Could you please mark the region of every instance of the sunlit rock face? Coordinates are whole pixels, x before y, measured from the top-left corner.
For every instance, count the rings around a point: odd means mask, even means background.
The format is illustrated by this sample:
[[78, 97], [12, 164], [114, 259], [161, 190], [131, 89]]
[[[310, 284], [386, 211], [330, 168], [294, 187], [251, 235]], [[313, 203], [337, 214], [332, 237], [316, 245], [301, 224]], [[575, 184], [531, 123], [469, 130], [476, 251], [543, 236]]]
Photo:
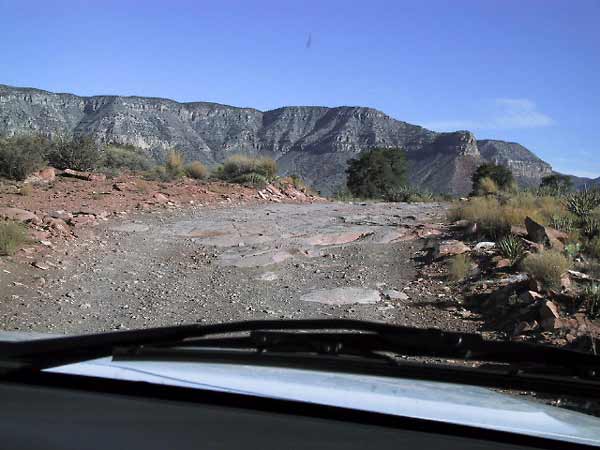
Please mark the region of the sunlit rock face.
[[437, 133], [424, 128], [394, 119], [377, 110], [363, 107], [347, 107], [291, 106], [264, 112], [250, 108], [241, 108], [206, 102], [183, 103], [157, 98], [109, 96], [82, 97], [70, 94], [58, 94], [30, 88], [17, 88], [0, 85], [0, 135], [39, 133], [53, 138], [64, 135], [91, 135], [100, 143], [132, 144], [145, 150], [160, 161], [169, 149], [176, 148], [185, 153], [189, 160], [196, 159], [210, 165], [216, 165], [231, 155], [239, 153], [268, 156], [278, 160], [281, 174], [298, 174], [323, 194], [331, 194], [344, 185], [347, 161], [364, 151], [376, 147], [403, 148], [409, 155], [411, 182], [432, 191], [465, 194], [471, 190], [470, 176], [479, 164], [488, 161], [508, 166], [522, 185], [537, 185], [542, 177], [551, 173], [551, 167], [519, 144], [488, 140], [477, 140], [471, 132]]

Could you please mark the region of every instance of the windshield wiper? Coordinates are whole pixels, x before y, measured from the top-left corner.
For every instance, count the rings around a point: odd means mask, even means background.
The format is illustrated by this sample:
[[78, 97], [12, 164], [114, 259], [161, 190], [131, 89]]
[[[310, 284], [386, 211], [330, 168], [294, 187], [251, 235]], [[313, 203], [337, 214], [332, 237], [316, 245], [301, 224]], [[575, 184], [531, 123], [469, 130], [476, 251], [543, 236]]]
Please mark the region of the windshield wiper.
[[418, 372], [423, 376], [423, 361], [405, 362], [400, 357], [455, 359], [493, 363], [493, 367], [461, 367], [433, 365], [430, 373], [437, 379], [445, 377], [453, 381], [460, 374], [460, 381], [472, 384], [486, 376], [489, 385], [516, 389], [524, 380], [535, 381], [543, 390], [584, 391], [600, 397], [600, 357], [591, 354], [541, 345], [486, 340], [476, 334], [449, 332], [436, 329], [423, 329], [352, 320], [261, 320], [207, 325], [189, 325], [17, 342], [0, 342], [0, 368], [9, 373], [19, 371], [37, 371], [50, 367], [112, 355], [117, 360], [175, 360], [278, 365], [286, 367], [307, 367], [326, 370], [344, 370], [374, 373], [389, 376], [411, 376]]

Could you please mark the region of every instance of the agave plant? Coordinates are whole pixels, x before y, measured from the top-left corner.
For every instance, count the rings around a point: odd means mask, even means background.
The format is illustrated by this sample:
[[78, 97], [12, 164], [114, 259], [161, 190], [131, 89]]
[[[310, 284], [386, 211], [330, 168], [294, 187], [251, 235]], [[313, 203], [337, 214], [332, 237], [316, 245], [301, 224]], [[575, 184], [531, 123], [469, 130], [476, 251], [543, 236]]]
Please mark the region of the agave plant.
[[583, 218], [582, 223], [582, 231], [585, 236], [591, 239], [600, 235], [600, 218], [594, 216], [588, 215]]
[[501, 239], [497, 244], [498, 248], [502, 256], [510, 260], [513, 264], [523, 258], [525, 254], [525, 248], [520, 238], [514, 235], [510, 234]]
[[560, 231], [567, 232], [567, 233], [573, 231], [576, 225], [574, 217], [570, 215], [553, 215], [550, 220], [550, 226]]
[[565, 200], [565, 205], [570, 212], [581, 218], [590, 215], [594, 209], [600, 206], [600, 190], [596, 189], [587, 189], [587, 188], [582, 191], [568, 195]]
[[583, 291], [582, 296], [586, 309], [586, 313], [589, 318], [593, 319], [597, 318], [600, 314], [600, 284], [592, 284], [585, 287]]

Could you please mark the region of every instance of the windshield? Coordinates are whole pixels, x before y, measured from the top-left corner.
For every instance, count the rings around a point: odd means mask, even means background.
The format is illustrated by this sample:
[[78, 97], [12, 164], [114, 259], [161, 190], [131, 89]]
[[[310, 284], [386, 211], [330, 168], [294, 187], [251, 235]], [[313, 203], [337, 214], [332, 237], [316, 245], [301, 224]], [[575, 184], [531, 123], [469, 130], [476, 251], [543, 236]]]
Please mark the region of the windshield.
[[[336, 0], [329, 2], [214, 1], [202, 2], [0, 2], [0, 41], [4, 43], [0, 83], [0, 336], [15, 332], [69, 335], [251, 320], [350, 319], [474, 334], [490, 341], [539, 344], [596, 355], [600, 328], [600, 163], [597, 156], [599, 6], [597, 2], [415, 2], [373, 1], [359, 4]], [[562, 396], [527, 394], [527, 399], [598, 415], [598, 405]]]

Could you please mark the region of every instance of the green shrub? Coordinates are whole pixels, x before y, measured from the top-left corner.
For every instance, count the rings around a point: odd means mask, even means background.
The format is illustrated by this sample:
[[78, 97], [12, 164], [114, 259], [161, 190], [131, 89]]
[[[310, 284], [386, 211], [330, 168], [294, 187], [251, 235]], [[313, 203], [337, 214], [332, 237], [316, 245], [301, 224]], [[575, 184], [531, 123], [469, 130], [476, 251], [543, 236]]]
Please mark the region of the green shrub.
[[505, 166], [493, 164], [482, 164], [477, 168], [472, 177], [473, 192], [476, 194], [482, 190], [482, 183], [487, 183], [486, 179], [492, 180], [496, 187], [500, 190], [511, 190], [515, 183], [512, 172]]
[[448, 267], [448, 274], [450, 279], [454, 281], [460, 281], [468, 277], [471, 272], [473, 263], [472, 259], [468, 255], [464, 254], [460, 254], [451, 258]]
[[520, 260], [524, 257], [525, 253], [525, 248], [520, 238], [512, 234], [509, 234], [499, 241], [497, 245], [501, 255], [505, 258], [509, 259], [511, 262], [513, 264]]
[[31, 196], [33, 193], [33, 186], [30, 184], [23, 184], [19, 190], [19, 195], [24, 196]]
[[144, 151], [133, 146], [127, 145], [120, 146], [116, 145], [111, 145], [106, 148], [104, 152], [103, 166], [110, 169], [126, 169], [133, 172], [143, 172], [151, 169], [154, 163]]
[[552, 174], [541, 179], [540, 192], [546, 195], [557, 196], [561, 196], [573, 191], [573, 184], [572, 180], [569, 176], [560, 174]]
[[0, 139], [0, 176], [15, 180], [22, 180], [34, 172], [44, 167], [47, 163], [46, 156], [51, 147], [51, 143], [47, 139], [37, 136], [23, 136], [19, 137], [15, 137]]
[[254, 172], [243, 174], [229, 180], [231, 182], [248, 186], [254, 187], [260, 189], [264, 188], [268, 183], [267, 179], [264, 175]]
[[548, 250], [538, 253], [529, 255], [522, 261], [523, 270], [535, 279], [542, 283], [544, 287], [551, 289], [560, 288], [561, 277], [571, 266], [570, 260], [561, 253], [554, 250]]
[[185, 172], [188, 177], [201, 180], [208, 177], [209, 172], [205, 165], [198, 161], [194, 161], [189, 164], [185, 166]]
[[[246, 182], [238, 180], [247, 180], [250, 178], [256, 178], [255, 175], [260, 175], [266, 182], [270, 182], [275, 176], [277, 172], [277, 165], [275, 161], [269, 158], [256, 158], [243, 155], [233, 155], [226, 160], [222, 166], [218, 166], [213, 172], [213, 177], [219, 178], [227, 181], [236, 182]], [[249, 177], [243, 177], [247, 175]]]
[[549, 225], [557, 230], [562, 231], [568, 233], [574, 230], [576, 226], [576, 219], [574, 216], [567, 214], [555, 214], [550, 218]]
[[28, 241], [26, 228], [20, 224], [10, 221], [0, 222], [0, 255], [12, 255], [24, 244]]
[[586, 313], [590, 319], [597, 319], [600, 315], [600, 284], [595, 283], [585, 287], [582, 293], [582, 298], [586, 311]]
[[479, 181], [476, 191], [477, 195], [494, 195], [498, 193], [499, 189], [496, 183], [492, 178], [488, 177], [484, 177]]
[[50, 152], [48, 158], [50, 165], [59, 169], [72, 169], [82, 171], [90, 171], [96, 169], [100, 162], [102, 154], [99, 148], [92, 138], [87, 137], [77, 137], [73, 139], [62, 139], [56, 142]]
[[383, 197], [386, 202], [404, 202], [408, 203], [419, 202], [431, 202], [435, 200], [434, 194], [425, 190], [421, 190], [408, 186], [398, 186], [386, 192]]
[[360, 154], [358, 158], [349, 160], [346, 172], [347, 176], [347, 186], [349, 190], [355, 197], [366, 198], [383, 198], [388, 193], [407, 185], [407, 161], [405, 152], [399, 149], [375, 149]]
[[586, 252], [591, 256], [595, 258], [600, 259], [600, 237], [596, 237], [588, 242], [586, 246]]
[[587, 215], [582, 218], [581, 225], [581, 233], [589, 239], [593, 239], [598, 236], [600, 236], [600, 217], [593, 215]]
[[565, 202], [567, 209], [572, 213], [581, 218], [592, 214], [593, 211], [600, 206], [600, 190], [596, 189], [585, 189], [585, 190], [568, 195]]

